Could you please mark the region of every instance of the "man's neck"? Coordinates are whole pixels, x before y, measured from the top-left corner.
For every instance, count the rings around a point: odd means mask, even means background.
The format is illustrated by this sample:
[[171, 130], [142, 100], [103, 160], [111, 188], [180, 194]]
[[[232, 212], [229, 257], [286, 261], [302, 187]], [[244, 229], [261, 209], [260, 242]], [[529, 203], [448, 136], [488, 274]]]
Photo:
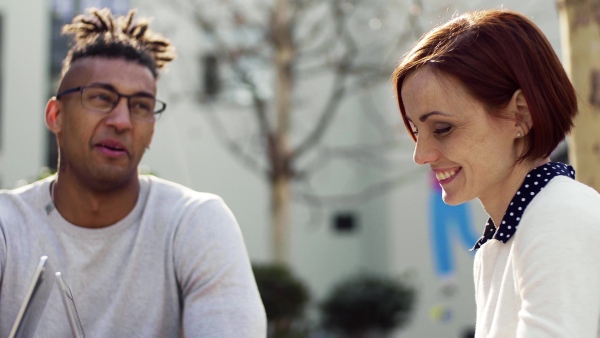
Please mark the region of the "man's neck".
[[56, 208], [66, 220], [75, 225], [87, 228], [102, 228], [116, 223], [128, 215], [135, 206], [138, 198], [140, 188], [139, 179], [136, 177], [126, 184], [118, 188], [107, 191], [98, 191], [90, 188], [89, 185], [81, 184], [77, 179], [73, 179], [67, 175], [60, 175], [60, 172], [51, 187], [51, 195]]

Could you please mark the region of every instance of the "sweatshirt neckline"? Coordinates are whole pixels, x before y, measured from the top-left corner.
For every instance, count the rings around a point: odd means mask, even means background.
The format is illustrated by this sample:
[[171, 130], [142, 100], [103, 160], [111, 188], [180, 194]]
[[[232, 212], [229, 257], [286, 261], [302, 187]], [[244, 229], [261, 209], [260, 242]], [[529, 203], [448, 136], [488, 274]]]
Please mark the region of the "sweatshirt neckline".
[[149, 186], [147, 179], [140, 177], [140, 189], [136, 203], [133, 209], [122, 219], [108, 226], [100, 228], [87, 228], [76, 225], [66, 220], [55, 207], [52, 198], [50, 190], [51, 185], [56, 177], [54, 176], [45, 180], [41, 186], [42, 205], [51, 226], [55, 227], [61, 231], [75, 237], [96, 238], [100, 239], [115, 236], [120, 234], [132, 226], [141, 218], [143, 209], [148, 196]]

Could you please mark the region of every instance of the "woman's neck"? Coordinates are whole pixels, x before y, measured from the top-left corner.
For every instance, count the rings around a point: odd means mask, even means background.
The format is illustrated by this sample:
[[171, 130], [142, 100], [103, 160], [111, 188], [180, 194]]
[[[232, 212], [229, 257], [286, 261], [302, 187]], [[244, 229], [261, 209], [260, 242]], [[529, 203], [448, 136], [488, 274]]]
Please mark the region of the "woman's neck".
[[492, 219], [497, 228], [500, 224], [509, 205], [514, 196], [523, 183], [526, 176], [530, 171], [546, 163], [550, 162], [550, 157], [533, 160], [523, 160], [525, 161], [515, 163], [512, 172], [508, 175], [507, 179], [502, 182], [501, 186], [493, 191], [489, 191], [486, 195], [479, 198], [482, 205], [485, 210]]

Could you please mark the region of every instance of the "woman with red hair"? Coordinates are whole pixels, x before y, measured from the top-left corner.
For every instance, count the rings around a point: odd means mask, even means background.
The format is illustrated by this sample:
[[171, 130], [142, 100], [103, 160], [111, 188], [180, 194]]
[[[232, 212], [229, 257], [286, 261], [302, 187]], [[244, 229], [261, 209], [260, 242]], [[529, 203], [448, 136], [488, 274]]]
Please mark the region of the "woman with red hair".
[[430, 166], [443, 190], [444, 203], [455, 205], [477, 198], [490, 216], [481, 237], [475, 244], [474, 278], [477, 310], [476, 337], [599, 337], [600, 305], [600, 194], [576, 180], [573, 168], [563, 163], [551, 162], [549, 155], [571, 129], [577, 110], [575, 91], [551, 46], [537, 26], [523, 15], [505, 10], [490, 10], [466, 13], [426, 33], [404, 57], [394, 72], [393, 79], [402, 118], [415, 143], [414, 160], [417, 164]]

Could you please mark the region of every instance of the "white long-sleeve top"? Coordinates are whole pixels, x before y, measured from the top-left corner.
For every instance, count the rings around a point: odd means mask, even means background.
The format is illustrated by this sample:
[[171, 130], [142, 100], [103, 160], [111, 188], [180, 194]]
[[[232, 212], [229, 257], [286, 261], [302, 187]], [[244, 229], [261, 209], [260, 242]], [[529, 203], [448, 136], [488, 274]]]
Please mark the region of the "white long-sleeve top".
[[583, 338], [600, 337], [600, 195], [593, 189], [566, 176], [556, 176], [548, 182], [544, 189], [537, 194], [526, 207], [518, 224], [518, 231], [504, 243], [495, 239], [485, 242], [477, 252], [474, 264], [474, 277], [477, 309], [476, 338], [487, 338], [516, 337], [520, 338], [563, 337]]

